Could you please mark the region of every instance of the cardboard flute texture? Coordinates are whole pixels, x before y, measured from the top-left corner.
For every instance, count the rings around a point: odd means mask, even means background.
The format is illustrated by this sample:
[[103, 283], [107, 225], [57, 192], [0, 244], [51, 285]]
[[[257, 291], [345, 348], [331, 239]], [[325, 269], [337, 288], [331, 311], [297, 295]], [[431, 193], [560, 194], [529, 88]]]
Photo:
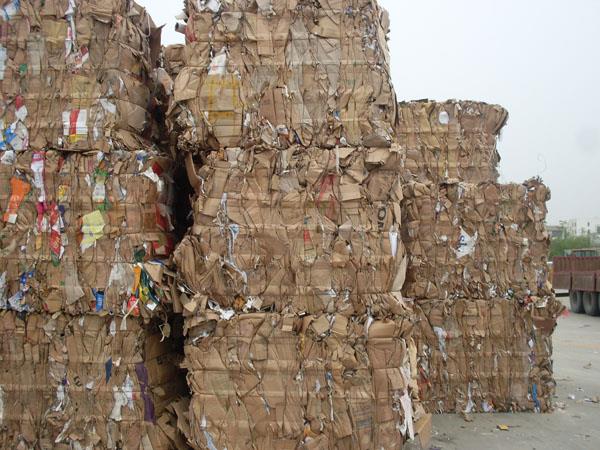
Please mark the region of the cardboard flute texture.
[[24, 315], [11, 312], [0, 312], [0, 319], [0, 382], [3, 408], [1, 420], [0, 441], [2, 448], [28, 449], [36, 447], [62, 449], [80, 448], [109, 449], [118, 448], [137, 449], [142, 448], [171, 449], [170, 442], [159, 423], [171, 400], [185, 391], [184, 380], [177, 368], [179, 361], [173, 338], [164, 338], [157, 326], [144, 326], [140, 319], [126, 319], [85, 315], [74, 317], [58, 314], [52, 316], [43, 314]]
[[398, 107], [399, 120], [396, 132], [397, 142], [406, 153], [406, 168], [416, 177], [417, 181], [440, 183], [461, 181], [475, 183], [497, 181], [498, 177], [497, 167], [500, 159], [496, 146], [498, 137], [508, 118], [508, 112], [500, 106], [477, 102], [451, 100], [446, 102], [420, 101], [400, 103]]
[[193, 150], [244, 146], [248, 143], [261, 143], [284, 148], [296, 144], [330, 148], [336, 145], [382, 147], [392, 143], [397, 114], [396, 100], [389, 74], [389, 57], [386, 38], [389, 31], [389, 15], [372, 0], [330, 0], [318, 2], [279, 0], [258, 3], [237, 0], [228, 2], [186, 2], [186, 44], [184, 52], [185, 67], [181, 69], [175, 81], [173, 117], [181, 133], [179, 146]]
[[391, 319], [364, 322], [338, 314], [300, 317], [292, 314], [255, 313], [236, 316], [227, 322], [214, 315], [190, 328], [186, 351], [186, 366], [189, 372], [188, 378], [193, 394], [190, 406], [191, 442], [194, 448], [214, 448], [343, 449], [402, 448], [405, 437], [415, 435], [413, 420], [429, 418], [415, 401], [418, 388], [414, 379], [416, 350], [410, 337], [414, 318], [411, 308], [406, 308], [404, 314]]

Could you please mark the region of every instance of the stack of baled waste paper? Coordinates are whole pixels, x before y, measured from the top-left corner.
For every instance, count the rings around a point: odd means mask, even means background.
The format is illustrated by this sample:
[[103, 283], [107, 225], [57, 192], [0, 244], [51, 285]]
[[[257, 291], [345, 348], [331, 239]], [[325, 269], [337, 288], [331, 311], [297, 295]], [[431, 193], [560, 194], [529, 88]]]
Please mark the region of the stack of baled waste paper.
[[152, 118], [152, 61], [160, 50], [160, 36], [145, 10], [130, 1], [46, 0], [3, 0], [0, 9], [0, 84], [2, 91], [0, 154], [0, 378], [0, 446], [4, 448], [109, 449], [170, 448], [167, 437], [156, 424], [166, 407], [179, 393], [174, 379], [179, 374], [175, 339], [170, 338], [169, 311], [170, 295], [163, 283], [166, 260], [175, 248], [171, 220], [172, 161], [155, 146], [157, 128]]
[[184, 65], [177, 71], [171, 117], [180, 152], [185, 152], [190, 181], [196, 192], [192, 227], [175, 252], [175, 260], [180, 280], [180, 302], [185, 316], [185, 363], [192, 395], [183, 429], [192, 448], [263, 449], [401, 449], [405, 441], [426, 435], [431, 421], [418, 400], [417, 348], [412, 336], [417, 324], [416, 310], [401, 297], [408, 259], [401, 239], [402, 213], [401, 159], [393, 141], [398, 108], [390, 81], [386, 38], [389, 25], [387, 13], [370, 0], [352, 1], [292, 2], [186, 2]]
[[551, 336], [562, 310], [548, 282], [549, 239], [544, 225], [550, 192], [538, 178], [519, 184], [498, 184], [498, 137], [509, 115], [502, 107], [473, 102], [398, 102], [390, 80], [389, 15], [373, 0], [186, 0], [177, 29], [185, 34], [186, 44], [161, 48], [160, 32], [144, 9], [130, 0], [0, 0], [0, 402], [0, 448], [80, 450], [254, 449], [313, 450], [429, 448], [432, 412], [550, 411], [554, 389]]
[[406, 158], [402, 205], [403, 223], [402, 233], [408, 256], [407, 279], [402, 293], [413, 300], [420, 317], [419, 332], [414, 334], [418, 348], [419, 385], [422, 401], [428, 411], [465, 413], [504, 411], [547, 411], [551, 409], [555, 385], [553, 377], [551, 336], [563, 308], [553, 295], [549, 279], [549, 236], [545, 228], [549, 190], [536, 178], [520, 184], [498, 184], [496, 139], [507, 118], [507, 112], [500, 107], [480, 103], [451, 101], [444, 103], [422, 101], [399, 105], [398, 141]]

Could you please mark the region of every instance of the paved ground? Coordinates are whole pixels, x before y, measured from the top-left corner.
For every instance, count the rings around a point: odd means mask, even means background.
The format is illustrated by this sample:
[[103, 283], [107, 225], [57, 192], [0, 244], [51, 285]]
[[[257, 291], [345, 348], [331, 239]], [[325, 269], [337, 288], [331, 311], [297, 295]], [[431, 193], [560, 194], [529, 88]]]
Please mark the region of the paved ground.
[[[566, 450], [600, 450], [600, 403], [595, 403], [589, 400], [598, 401], [600, 396], [600, 317], [591, 317], [584, 315], [571, 314], [567, 317], [561, 318], [554, 338], [555, 368], [558, 385], [556, 403], [563, 404], [564, 410], [559, 408], [552, 414], [504, 414], [476, 415], [473, 422], [467, 423], [461, 417], [450, 415], [434, 416], [434, 432], [431, 445], [432, 449], [453, 450], [541, 450], [549, 449]], [[509, 426], [509, 431], [501, 431], [496, 428], [501, 423]], [[566, 304], [569, 299], [560, 299]]]

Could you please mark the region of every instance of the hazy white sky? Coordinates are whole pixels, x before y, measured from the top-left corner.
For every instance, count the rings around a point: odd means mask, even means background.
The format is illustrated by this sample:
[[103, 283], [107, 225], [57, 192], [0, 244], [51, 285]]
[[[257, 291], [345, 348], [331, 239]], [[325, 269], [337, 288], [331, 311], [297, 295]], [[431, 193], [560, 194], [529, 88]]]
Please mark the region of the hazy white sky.
[[[391, 46], [393, 81], [400, 100], [427, 98], [441, 100], [452, 98], [478, 100], [500, 104], [508, 109], [511, 116], [500, 143], [502, 182], [521, 181], [538, 174], [553, 190], [549, 219], [552, 224], [562, 219], [600, 217], [600, 27], [600, 1], [595, 0], [421, 0], [379, 0], [390, 12], [392, 24]], [[183, 9], [183, 0], [137, 0], [148, 8], [157, 24], [166, 24], [163, 40], [165, 44], [183, 42], [182, 35], [174, 32], [175, 17]]]

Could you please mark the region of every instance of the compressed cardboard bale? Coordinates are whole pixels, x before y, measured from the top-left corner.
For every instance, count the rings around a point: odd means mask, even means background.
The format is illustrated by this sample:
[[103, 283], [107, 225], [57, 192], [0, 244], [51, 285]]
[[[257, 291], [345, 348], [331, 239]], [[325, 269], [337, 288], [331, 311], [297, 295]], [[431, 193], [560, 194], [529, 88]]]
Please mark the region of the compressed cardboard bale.
[[331, 148], [337, 145], [379, 147], [388, 146], [392, 143], [397, 114], [395, 94], [390, 79], [390, 65], [386, 38], [389, 31], [389, 14], [373, 0], [355, 0], [308, 2], [294, 0], [249, 2], [245, 0], [236, 0], [225, 2], [185, 2], [185, 67], [180, 71], [175, 83], [173, 118], [181, 132], [180, 147], [195, 151], [239, 146], [259, 142], [284, 148], [294, 144]]
[[[169, 336], [168, 316], [171, 296], [164, 283], [168, 274], [165, 264], [174, 247], [172, 216], [172, 161], [153, 144], [165, 145], [164, 113], [173, 90], [163, 72], [155, 68], [160, 52], [160, 33], [144, 9], [130, 0], [0, 0], [0, 89], [3, 95], [0, 116], [0, 344], [0, 448], [113, 449], [174, 449], [169, 405], [186, 390], [178, 367], [181, 351]], [[158, 316], [164, 321], [160, 328], [152, 318]]]
[[541, 298], [537, 297], [525, 302], [504, 299], [482, 300], [459, 299], [455, 300], [423, 300], [417, 302], [417, 309], [421, 317], [419, 331], [414, 334], [418, 349], [420, 394], [427, 411], [437, 412], [476, 413], [533, 411], [547, 412], [552, 410], [556, 384], [553, 375], [552, 350], [552, 336], [558, 317], [565, 308], [552, 296]]
[[143, 144], [142, 136], [152, 137], [152, 119], [149, 112], [151, 97], [149, 78], [160, 49], [160, 33], [144, 9], [133, 2], [122, 0], [112, 0], [100, 2], [85, 0], [20, 0], [3, 2], [3, 13], [0, 17], [0, 89], [3, 94], [2, 123], [3, 136], [0, 149], [14, 151], [49, 148], [77, 151], [95, 150], [108, 151], [114, 148], [125, 148], [135, 150]]
[[404, 185], [403, 218], [403, 241], [407, 248], [408, 258], [407, 277], [403, 292], [407, 297], [421, 299], [443, 299], [466, 298], [474, 299], [515, 298], [520, 299], [530, 296], [545, 296], [550, 294], [548, 258], [550, 241], [545, 225], [547, 210], [546, 203], [550, 198], [550, 191], [540, 180], [532, 179], [520, 184], [500, 184], [489, 182], [474, 184], [461, 182], [438, 185], [430, 183], [411, 182]]
[[34, 314], [27, 316], [11, 312], [0, 312], [0, 392], [2, 408], [0, 438], [1, 448], [51, 448], [62, 449], [79, 448], [136, 450], [140, 448], [172, 449], [169, 439], [155, 424], [170, 403], [183, 393], [184, 386], [183, 379], [177, 366], [179, 362], [176, 339], [162, 336], [157, 326], [143, 327], [139, 319], [90, 316], [72, 317], [58, 314], [53, 316]]
[[393, 320], [363, 322], [337, 314], [301, 317], [266, 313], [242, 314], [225, 321], [214, 315], [205, 321], [187, 319], [188, 334], [185, 365], [189, 372], [188, 379], [193, 394], [189, 414], [191, 427], [189, 440], [193, 448], [264, 449], [367, 449], [378, 448], [401, 449], [406, 438], [414, 436], [413, 420], [425, 416], [414, 395], [416, 391], [414, 358], [415, 352], [410, 336], [413, 326], [412, 311], [408, 308]]
[[500, 159], [497, 149], [498, 136], [508, 119], [508, 112], [502, 107], [479, 102], [450, 100], [442, 103], [425, 100], [398, 104], [399, 119], [396, 131], [397, 142], [406, 153], [406, 167], [418, 181], [440, 183], [461, 181], [473, 183], [497, 181], [498, 177], [497, 167]]
[[227, 311], [248, 311], [272, 308], [278, 312], [310, 313], [339, 312], [347, 315], [386, 317], [397, 313], [401, 300], [400, 292], [405, 278], [406, 257], [400, 237], [402, 187], [397, 169], [387, 161], [396, 159], [393, 149], [340, 148], [332, 150], [296, 146], [284, 151], [266, 147], [256, 147], [250, 150], [230, 149], [225, 153], [212, 153], [198, 173], [199, 196], [194, 209], [194, 225], [175, 252], [175, 261], [186, 288], [195, 297], [184, 305], [190, 314], [201, 313], [204, 308]]
[[164, 263], [174, 248], [171, 219], [172, 194], [170, 173], [173, 161], [151, 149], [134, 152], [116, 151], [109, 153], [71, 153], [56, 151], [20, 152], [7, 164], [0, 164], [0, 205], [3, 215], [0, 227], [0, 307], [21, 311], [47, 311], [52, 313], [60, 310], [75, 314], [88, 312], [126, 314], [137, 300], [142, 314], [149, 317], [165, 300], [161, 287]]
[[414, 334], [418, 350], [420, 395], [428, 412], [453, 412], [465, 414], [481, 412], [551, 411], [555, 386], [552, 363], [552, 334], [564, 307], [554, 298], [548, 276], [549, 237], [545, 225], [550, 190], [537, 178], [519, 184], [498, 185], [496, 140], [507, 119], [507, 112], [500, 107], [480, 103], [451, 101], [444, 103], [422, 101], [400, 104], [397, 134], [403, 160], [402, 238], [408, 255], [407, 274], [403, 294], [414, 300], [421, 321]]

